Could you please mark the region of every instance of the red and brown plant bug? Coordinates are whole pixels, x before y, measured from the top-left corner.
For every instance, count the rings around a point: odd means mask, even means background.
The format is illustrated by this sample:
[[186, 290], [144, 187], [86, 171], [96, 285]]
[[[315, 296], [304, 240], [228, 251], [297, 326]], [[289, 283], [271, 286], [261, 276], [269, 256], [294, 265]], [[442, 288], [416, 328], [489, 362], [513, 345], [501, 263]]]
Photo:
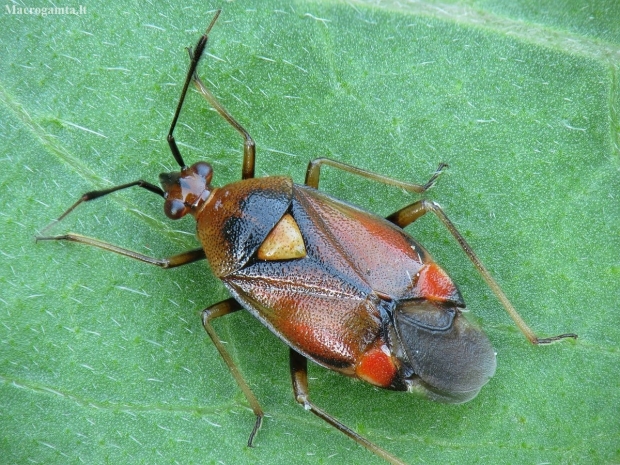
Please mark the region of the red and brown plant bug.
[[[320, 168], [325, 165], [422, 195], [432, 186], [446, 165], [441, 164], [425, 185], [402, 182], [326, 158], [310, 161], [304, 185], [297, 185], [287, 176], [255, 177], [255, 143], [247, 132], [224, 108], [198, 77], [196, 69], [208, 42], [208, 36], [219, 15], [219, 10], [193, 49], [189, 49], [190, 65], [167, 139], [180, 171], [160, 174], [160, 187], [142, 180], [86, 193], [48, 228], [64, 218], [80, 204], [136, 185], [165, 198], [164, 211], [173, 220], [190, 213], [197, 221], [197, 234], [203, 247], [163, 259], [154, 258], [87, 237], [71, 233], [57, 236], [39, 236], [37, 240], [62, 240], [84, 243], [168, 269], [207, 258], [213, 273], [224, 283], [232, 297], [202, 310], [203, 325], [242, 390], [257, 418], [248, 440], [250, 447], [262, 422], [263, 410], [210, 323], [214, 319], [245, 308], [290, 347], [290, 368], [295, 399], [307, 409], [382, 458], [394, 464], [404, 463], [313, 404], [308, 397], [307, 360], [382, 388], [419, 393], [435, 401], [458, 403], [473, 399], [496, 371], [495, 353], [486, 335], [463, 317], [464, 301], [457, 287], [423, 247], [402, 229], [431, 211], [450, 232], [528, 340], [534, 344], [546, 344], [565, 338], [577, 338], [574, 333], [539, 339], [520, 316], [463, 237], [437, 203], [422, 199], [382, 218], [318, 191]], [[211, 186], [212, 168], [206, 161], [186, 166], [173, 135], [189, 87], [192, 82], [216, 111], [244, 137], [242, 180], [220, 187]]]

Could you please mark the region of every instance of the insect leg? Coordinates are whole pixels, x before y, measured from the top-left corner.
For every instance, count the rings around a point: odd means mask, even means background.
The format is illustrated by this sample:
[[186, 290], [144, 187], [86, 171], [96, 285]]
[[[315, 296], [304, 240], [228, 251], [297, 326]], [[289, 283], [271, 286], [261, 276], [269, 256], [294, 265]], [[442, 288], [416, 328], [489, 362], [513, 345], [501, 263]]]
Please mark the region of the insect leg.
[[241, 374], [227, 350], [212, 326], [210, 321], [214, 319], [237, 311], [243, 308], [235, 299], [230, 298], [209, 307], [202, 312], [202, 319], [203, 325], [224, 361], [225, 361], [235, 380], [243, 392], [251, 407], [256, 417], [256, 421], [248, 440], [248, 446], [252, 447], [253, 441], [256, 434], [260, 428], [264, 414], [255, 396]]
[[[207, 36], [216, 19], [219, 15], [219, 9], [206, 32], [199, 40], [194, 49], [188, 48], [190, 60], [190, 66], [183, 90], [181, 100], [173, 121], [173, 126], [175, 123], [188, 87], [190, 79], [192, 79], [197, 89], [216, 111], [236, 130], [241, 134], [244, 139], [244, 155], [242, 169], [242, 179], [254, 178], [255, 166], [255, 143], [250, 135], [220, 103], [204, 84], [198, 76], [196, 71], [197, 65], [206, 46]], [[170, 128], [169, 141], [172, 134], [173, 127]]]
[[431, 188], [441, 173], [448, 165], [444, 163], [440, 164], [435, 172], [431, 177], [428, 182], [423, 185], [401, 181], [344, 163], [327, 158], [318, 158], [309, 163], [306, 174], [305, 184], [318, 190], [320, 174], [320, 169], [323, 164], [360, 176], [389, 185], [402, 188], [408, 191], [420, 194]]
[[173, 135], [187, 92], [190, 83], [195, 73], [196, 68], [208, 41], [208, 35], [220, 14], [221, 10], [217, 10], [211, 22], [204, 33], [199, 39], [195, 47], [195, 54], [190, 53], [190, 64], [175, 113], [167, 137], [167, 141], [171, 151], [176, 161], [182, 169], [186, 167]]
[[35, 237], [36, 241], [49, 240], [62, 240], [76, 242], [96, 247], [122, 255], [147, 263], [165, 268], [171, 268], [194, 262], [205, 258], [204, 252], [202, 248], [192, 250], [166, 258], [161, 259], [151, 257], [101, 241], [97, 239], [71, 233], [55, 236], [48, 236], [42, 235], [48, 230], [66, 217], [82, 203], [96, 199], [120, 190], [132, 187], [137, 186], [164, 197], [164, 193], [161, 188], [145, 181], [141, 180], [132, 182], [101, 190], [91, 191], [84, 194], [58, 218], [52, 222], [41, 231], [41, 235]]
[[539, 338], [524, 321], [507, 297], [499, 285], [484, 266], [471, 247], [455, 226], [449, 219], [443, 210], [437, 203], [426, 200], [420, 200], [388, 216], [387, 219], [402, 228], [410, 224], [428, 212], [434, 213], [457, 241], [465, 253], [487, 284], [495, 294], [517, 326], [529, 341], [534, 344], [548, 344], [566, 338], [577, 338], [577, 335], [572, 333], [563, 334], [547, 338]]
[[290, 348], [290, 368], [294, 393], [296, 401], [305, 408], [337, 429], [378, 456], [392, 464], [399, 465], [406, 465], [402, 461], [387, 452], [352, 430], [324, 411], [315, 406], [309, 399], [308, 381], [307, 372], [307, 359], [295, 351]]
[[204, 250], [200, 248], [195, 249], [165, 258], [155, 258], [127, 249], [93, 238], [72, 233], [55, 236], [37, 236], [35, 240], [40, 241], [47, 240], [68, 241], [80, 243], [96, 247], [141, 261], [149, 264], [158, 266], [165, 269], [172, 268], [188, 264], [205, 258]]
[[[198, 90], [217, 112], [235, 129], [241, 134], [244, 139], [244, 155], [242, 169], [242, 179], [254, 178], [255, 168], [255, 143], [249, 134], [230, 114], [219, 102], [213, 94], [209, 90], [200, 79], [195, 72], [193, 77], [195, 85]], [[190, 50], [190, 57], [194, 57], [192, 51]]]

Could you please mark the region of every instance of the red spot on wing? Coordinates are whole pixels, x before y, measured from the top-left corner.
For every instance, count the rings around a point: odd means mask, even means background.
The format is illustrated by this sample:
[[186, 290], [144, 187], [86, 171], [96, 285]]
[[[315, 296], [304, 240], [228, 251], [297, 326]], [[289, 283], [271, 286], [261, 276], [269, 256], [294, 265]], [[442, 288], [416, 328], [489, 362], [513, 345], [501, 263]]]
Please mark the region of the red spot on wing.
[[445, 271], [439, 267], [436, 263], [430, 263], [421, 268], [419, 272], [419, 276], [417, 282], [417, 286], [421, 296], [431, 301], [435, 301], [444, 302], [448, 301], [453, 302], [461, 302], [462, 298], [457, 288]]
[[363, 353], [356, 367], [355, 373], [357, 377], [371, 384], [384, 388], [389, 387], [397, 374], [397, 370], [389, 350], [381, 340], [379, 343], [374, 344], [370, 349]]

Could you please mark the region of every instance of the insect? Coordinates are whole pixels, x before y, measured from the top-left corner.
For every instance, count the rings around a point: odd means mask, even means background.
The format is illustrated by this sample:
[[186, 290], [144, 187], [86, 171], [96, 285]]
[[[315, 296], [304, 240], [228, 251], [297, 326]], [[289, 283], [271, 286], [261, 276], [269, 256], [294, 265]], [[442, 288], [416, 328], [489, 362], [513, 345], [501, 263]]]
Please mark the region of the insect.
[[[538, 338], [521, 317], [438, 203], [421, 199], [383, 218], [318, 191], [320, 170], [323, 165], [420, 194], [429, 189], [447, 165], [441, 164], [425, 185], [403, 182], [323, 157], [309, 162], [304, 186], [295, 184], [286, 176], [255, 177], [255, 143], [249, 134], [223, 107], [198, 76], [197, 67], [207, 44], [209, 35], [219, 15], [219, 10], [193, 49], [189, 49], [190, 65], [166, 141], [181, 171], [160, 174], [160, 186], [141, 180], [87, 193], [42, 232], [63, 219], [80, 204], [136, 185], [164, 198], [164, 213], [172, 220], [190, 214], [195, 218], [202, 247], [160, 260], [92, 238], [71, 233], [55, 236], [40, 235], [37, 240], [62, 240], [86, 244], [167, 269], [206, 259], [215, 275], [224, 283], [232, 297], [210, 306], [201, 312], [203, 325], [247, 399], [256, 417], [247, 445], [251, 446], [263, 419], [263, 410], [212, 326], [212, 320], [245, 308], [290, 347], [290, 368], [295, 399], [307, 409], [390, 463], [404, 463], [316, 406], [308, 397], [307, 360], [379, 387], [399, 391], [417, 392], [435, 401], [458, 403], [473, 399], [496, 371], [495, 353], [485, 333], [463, 317], [464, 301], [457, 287], [423, 247], [402, 229], [431, 211], [451, 233], [528, 340], [535, 344], [546, 344], [565, 338], [576, 338], [576, 334], [563, 334], [548, 338]], [[210, 164], [202, 161], [186, 166], [173, 134], [191, 83], [212, 107], [244, 137], [242, 180], [218, 188], [211, 185], [213, 170]]]

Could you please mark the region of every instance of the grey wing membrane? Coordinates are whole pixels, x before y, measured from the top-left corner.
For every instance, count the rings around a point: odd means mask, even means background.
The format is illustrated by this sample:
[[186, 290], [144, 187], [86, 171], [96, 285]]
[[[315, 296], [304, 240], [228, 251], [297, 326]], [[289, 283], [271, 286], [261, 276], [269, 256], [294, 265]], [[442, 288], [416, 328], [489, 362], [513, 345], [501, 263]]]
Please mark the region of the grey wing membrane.
[[394, 317], [398, 339], [415, 375], [411, 379], [411, 390], [420, 392], [427, 397], [437, 401], [452, 403], [460, 403], [472, 399], [494, 374], [496, 366], [496, 358], [493, 348], [485, 334], [473, 324], [469, 323], [456, 307], [443, 305], [423, 300], [401, 301], [395, 310]]

